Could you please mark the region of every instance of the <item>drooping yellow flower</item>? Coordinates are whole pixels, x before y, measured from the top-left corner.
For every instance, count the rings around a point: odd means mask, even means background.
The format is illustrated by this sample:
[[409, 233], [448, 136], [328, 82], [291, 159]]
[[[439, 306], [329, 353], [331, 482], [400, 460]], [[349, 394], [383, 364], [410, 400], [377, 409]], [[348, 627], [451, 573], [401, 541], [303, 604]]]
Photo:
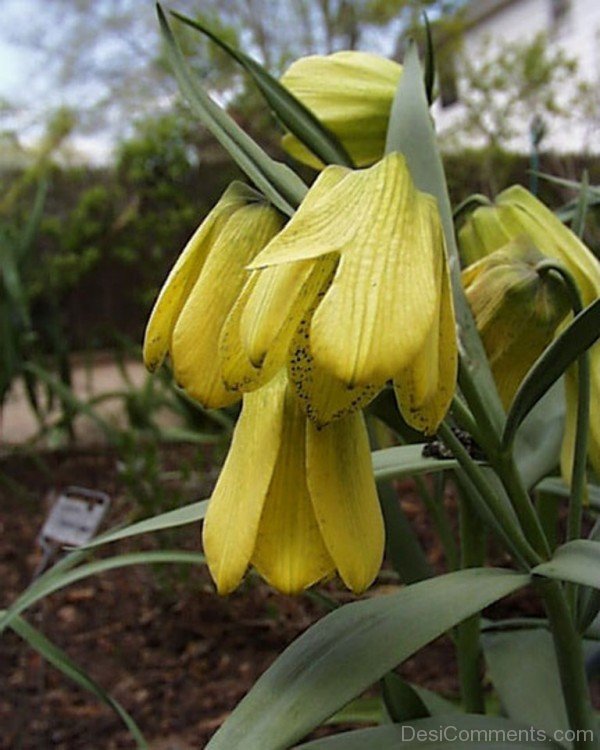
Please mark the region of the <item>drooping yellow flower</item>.
[[279, 230], [283, 222], [282, 217], [253, 190], [244, 184], [235, 182], [229, 187], [187, 244], [170, 273], [158, 297], [146, 329], [143, 351], [145, 365], [153, 372], [169, 352], [177, 382], [195, 399], [208, 408], [218, 408], [232, 403], [241, 398], [239, 394], [227, 390], [222, 381], [218, 346], [221, 330], [248, 276], [245, 267]]
[[394, 381], [399, 406], [407, 422], [424, 432], [433, 433], [446, 412], [455, 388], [457, 351], [453, 308], [441, 225], [435, 199], [415, 188], [403, 157], [394, 152], [370, 169], [355, 171], [333, 166], [325, 169], [292, 219], [249, 266], [255, 269], [240, 298], [229, 339], [240, 343], [248, 358], [244, 361], [235, 346], [223, 354], [226, 381], [252, 387], [252, 370], [258, 374], [265, 366], [276, 369], [291, 355], [290, 376], [312, 419], [323, 424], [365, 404], [390, 379]]
[[545, 258], [524, 236], [519, 238], [481, 259], [463, 271], [462, 278], [466, 294], [485, 348], [503, 405], [507, 410], [524, 376], [552, 340], [558, 328], [570, 311], [570, 303], [563, 284], [552, 275], [537, 273], [536, 266]]
[[384, 543], [384, 528], [373, 477], [368, 440], [362, 414], [356, 412], [322, 429], [318, 429], [307, 419], [291, 389], [284, 369], [265, 386], [244, 396], [243, 410], [235, 430], [231, 448], [210, 501], [203, 529], [203, 545], [210, 571], [221, 594], [229, 593], [237, 587], [250, 564], [274, 587], [285, 593], [297, 593], [338, 571], [345, 584], [355, 592], [361, 592], [369, 586], [380, 568]]
[[[584, 306], [588, 305], [600, 296], [600, 264], [588, 248], [545, 206], [522, 186], [512, 186], [498, 195], [494, 205], [480, 207], [476, 209], [459, 232], [462, 257], [481, 257], [498, 249], [518, 236], [526, 236], [542, 254], [563, 264], [572, 275], [578, 286]], [[596, 343], [590, 350], [591, 378], [591, 403], [588, 457], [596, 472], [600, 476], [600, 344]], [[567, 416], [562, 456], [563, 474], [568, 475], [572, 459], [576, 420], [575, 408], [577, 388], [574, 369], [570, 369], [566, 374]]]
[[[280, 81], [337, 137], [357, 166], [366, 166], [372, 164], [383, 157], [390, 110], [402, 71], [402, 66], [384, 57], [357, 51], [344, 51], [325, 56], [311, 56], [302, 58], [292, 64]], [[295, 159], [319, 169], [324, 165], [293, 134], [286, 134], [283, 139], [283, 146]]]

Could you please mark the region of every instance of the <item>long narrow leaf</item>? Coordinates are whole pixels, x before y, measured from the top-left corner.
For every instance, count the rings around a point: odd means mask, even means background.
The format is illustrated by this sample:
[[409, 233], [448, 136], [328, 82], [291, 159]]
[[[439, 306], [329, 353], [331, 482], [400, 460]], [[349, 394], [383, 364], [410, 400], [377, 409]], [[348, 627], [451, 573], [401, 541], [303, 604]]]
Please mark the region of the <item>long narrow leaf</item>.
[[[46, 637], [20, 617], [15, 617], [11, 624], [11, 629], [22, 638], [47, 661], [78, 685], [94, 695], [103, 703], [116, 713], [123, 722], [135, 740], [138, 748], [147, 749], [148, 745], [140, 730], [134, 720], [121, 704], [111, 696], [83, 670], [72, 661], [67, 654], [50, 641]], [[0, 615], [5, 613], [0, 611]]]
[[229, 750], [242, 747], [246, 750], [280, 750], [293, 744], [405, 659], [467, 617], [527, 584], [530, 576], [498, 569], [470, 569], [451, 573], [411, 585], [394, 594], [361, 601], [341, 607], [318, 622], [292, 644], [262, 676], [208, 744], [207, 750]]
[[574, 318], [570, 325], [555, 339], [534, 364], [521, 384], [513, 401], [507, 418], [502, 441], [504, 448], [512, 443], [519, 425], [539, 400], [575, 361], [584, 352], [591, 347], [600, 336], [600, 299], [597, 299]]
[[57, 575], [50, 576], [25, 590], [17, 600], [5, 612], [0, 618], [0, 632], [12, 623], [15, 617], [43, 598], [61, 589], [87, 577], [115, 569], [133, 565], [163, 563], [204, 564], [204, 558], [202, 554], [183, 551], [150, 551], [146, 552], [125, 554], [85, 564]]
[[[492, 747], [515, 750], [564, 750], [564, 746], [550, 739], [525, 739], [532, 736], [532, 728], [504, 718], [469, 714], [459, 716], [427, 718], [396, 725], [359, 730], [317, 740], [297, 746], [297, 750], [452, 750], [468, 747], [469, 750], [488, 750]], [[526, 738], [503, 742], [487, 741], [486, 737], [507, 737]], [[474, 738], [467, 743], [460, 740], [461, 732]]]
[[236, 61], [245, 68], [282, 124], [304, 144], [325, 164], [337, 164], [350, 167], [354, 166], [350, 157], [340, 142], [316, 117], [312, 112], [261, 65], [253, 59], [229, 44], [203, 24], [171, 10], [172, 15], [182, 22], [207, 36]]
[[437, 472], [449, 469], [455, 469], [459, 466], [455, 459], [440, 459], [423, 456], [423, 450], [426, 444], [419, 444], [398, 446], [375, 451], [372, 455], [373, 466], [375, 477], [378, 481], [429, 472]]
[[[547, 477], [540, 482], [536, 487], [540, 492], [554, 494], [560, 497], [569, 498], [571, 493], [569, 488], [560, 477]], [[593, 484], [587, 484], [587, 492], [590, 508], [596, 512], [600, 512], [600, 486]]]
[[85, 549], [88, 549], [108, 544], [123, 539], [198, 522], [204, 518], [208, 507], [209, 500], [202, 500], [135, 523], [125, 527], [108, 531], [98, 536], [86, 545]]
[[271, 159], [233, 120], [228, 114], [214, 103], [193, 76], [177, 43], [161, 7], [157, 4], [157, 11], [169, 61], [172, 66], [180, 87], [192, 109], [240, 167], [269, 200], [284, 213], [291, 216], [305, 195], [307, 188], [297, 175], [286, 166]]
[[509, 718], [542, 729], [550, 736], [570, 729], [562, 692], [559, 669], [550, 632], [545, 629], [482, 633], [481, 641], [490, 676], [503, 708]]
[[416, 46], [414, 43], [409, 49], [404, 61], [404, 68], [391, 110], [386, 143], [386, 152], [397, 151], [404, 155], [416, 186], [436, 198], [442, 222], [451, 271], [455, 312], [462, 342], [461, 364], [462, 372], [467, 372], [479, 397], [485, 404], [485, 412], [491, 419], [495, 432], [499, 434], [504, 421], [504, 411], [488, 364], [486, 355], [462, 287], [459, 255], [455, 237], [452, 213], [443, 166], [433, 127]]
[[600, 541], [584, 540], [575, 540], [559, 547], [556, 551], [552, 559], [537, 566], [532, 569], [533, 574], [592, 587], [600, 590]]

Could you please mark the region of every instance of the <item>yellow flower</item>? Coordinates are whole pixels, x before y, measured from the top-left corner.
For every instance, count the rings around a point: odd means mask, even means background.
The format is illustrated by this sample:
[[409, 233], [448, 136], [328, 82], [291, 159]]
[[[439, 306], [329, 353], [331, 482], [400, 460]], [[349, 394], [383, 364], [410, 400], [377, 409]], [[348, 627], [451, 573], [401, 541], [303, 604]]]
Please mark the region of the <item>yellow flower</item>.
[[[372, 164], [383, 157], [390, 110], [403, 68], [395, 62], [372, 54], [354, 51], [344, 51], [325, 56], [309, 56], [295, 61], [282, 77], [281, 82], [337, 137], [357, 166], [364, 166]], [[319, 169], [324, 166], [294, 135], [286, 134], [283, 139], [283, 146], [295, 159]]]
[[[460, 231], [461, 256], [476, 257], [492, 252], [518, 236], [525, 236], [546, 256], [562, 263], [572, 275], [578, 285], [585, 307], [600, 296], [600, 264], [588, 248], [547, 208], [522, 186], [512, 186], [498, 195], [494, 205], [477, 208]], [[600, 344], [596, 343], [590, 350], [591, 380], [591, 403], [588, 457], [596, 473], [600, 475]], [[566, 375], [567, 417], [562, 456], [563, 474], [569, 474], [573, 451], [576, 419], [575, 407], [577, 389], [574, 371], [572, 367]]]
[[453, 307], [441, 224], [435, 199], [415, 188], [402, 155], [390, 154], [373, 167], [359, 172], [331, 166], [325, 169], [290, 222], [249, 265], [256, 270], [249, 279], [223, 332], [224, 377], [230, 386], [254, 387], [252, 373], [279, 369], [290, 355], [290, 376], [311, 417], [321, 425], [367, 403], [388, 380], [393, 379], [400, 408], [407, 422], [424, 432], [433, 433], [446, 412], [455, 388], [457, 355]]
[[345, 584], [355, 592], [361, 592], [369, 586], [380, 568], [384, 543], [384, 528], [373, 477], [368, 440], [362, 415], [357, 412], [323, 429], [318, 429], [306, 418], [290, 388], [284, 369], [265, 386], [244, 396], [243, 410], [235, 430], [231, 448], [211, 499], [203, 528], [203, 545], [210, 571], [221, 595], [237, 588], [250, 563], [274, 587], [285, 593], [297, 593], [338, 571]]
[[522, 236], [473, 264], [463, 271], [462, 278], [468, 300], [484, 345], [502, 402], [508, 408], [521, 382], [533, 364], [552, 340], [559, 326], [570, 311], [569, 299], [561, 282], [550, 275], [538, 273], [534, 268], [545, 257]]
[[239, 394], [228, 391], [222, 382], [218, 345], [221, 329], [248, 276], [245, 267], [279, 230], [284, 222], [279, 214], [254, 191], [241, 183], [233, 183], [194, 234], [174, 265], [157, 299], [146, 329], [143, 351], [144, 361], [149, 370], [154, 371], [169, 352], [177, 382], [195, 399], [208, 408], [218, 408], [232, 403], [240, 398]]

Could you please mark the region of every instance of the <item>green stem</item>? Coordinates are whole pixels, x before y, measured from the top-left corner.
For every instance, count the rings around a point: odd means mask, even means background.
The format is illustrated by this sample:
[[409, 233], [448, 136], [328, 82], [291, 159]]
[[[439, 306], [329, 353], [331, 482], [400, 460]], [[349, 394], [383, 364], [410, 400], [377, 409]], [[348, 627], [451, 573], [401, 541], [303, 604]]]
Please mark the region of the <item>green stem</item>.
[[532, 567], [542, 562], [542, 558], [529, 543], [515, 519], [489, 482], [481, 469], [471, 458], [462, 444], [454, 434], [448, 424], [444, 422], [440, 426], [438, 432], [461, 466], [467, 478], [482, 501], [489, 514], [493, 519], [503, 539], [507, 544], [517, 559]]
[[[480, 639], [481, 615], [478, 613], [458, 625], [456, 641], [459, 677], [464, 708], [467, 713], [485, 713], [485, 704], [481, 678], [481, 658]], [[485, 535], [483, 527], [467, 495], [462, 492], [459, 498], [459, 512], [461, 551], [461, 568], [478, 567], [482, 566], [485, 558]]]
[[[584, 352], [578, 358], [576, 368], [578, 385], [576, 423], [571, 484], [571, 494], [567, 522], [567, 541], [581, 538], [581, 530], [584, 498], [586, 493], [587, 479], [586, 473], [591, 394], [589, 354]], [[539, 274], [554, 273], [560, 277], [568, 292], [574, 317], [583, 311], [583, 304], [578, 286], [569, 271], [560, 264], [550, 260], [540, 262], [536, 267]], [[567, 596], [573, 612], [576, 607], [578, 586], [570, 584], [567, 589]]]
[[525, 535], [531, 545], [542, 558], [548, 559], [551, 555], [550, 547], [538, 515], [520, 476], [511, 452], [500, 456], [494, 461], [494, 468], [507, 492]]
[[575, 627], [568, 603], [560, 584], [556, 581], [547, 580], [538, 584], [539, 591], [543, 599], [550, 624], [570, 727], [577, 734], [572, 744], [573, 750], [597, 750], [600, 746], [597, 722], [590, 702], [584, 665], [584, 659], [581, 639]]
[[[420, 475], [415, 475], [413, 479], [423, 503], [430, 514], [432, 521], [439, 536], [442, 545], [449, 570], [453, 570], [457, 569], [459, 561], [458, 549], [453, 534], [449, 519], [443, 505], [443, 483], [441, 492], [436, 493], [435, 497], [430, 493], [424, 480]], [[443, 472], [435, 477], [443, 477]]]

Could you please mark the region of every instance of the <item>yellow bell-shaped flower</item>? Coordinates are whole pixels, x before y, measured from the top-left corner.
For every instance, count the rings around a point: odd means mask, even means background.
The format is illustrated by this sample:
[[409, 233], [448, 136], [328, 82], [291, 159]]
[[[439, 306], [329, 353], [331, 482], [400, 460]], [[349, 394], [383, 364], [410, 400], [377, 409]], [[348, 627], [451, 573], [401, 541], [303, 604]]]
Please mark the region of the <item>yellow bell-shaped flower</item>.
[[210, 571], [220, 593], [229, 593], [237, 587], [251, 563], [272, 586], [285, 593], [297, 593], [338, 571], [345, 584], [355, 592], [361, 592], [371, 584], [381, 565], [384, 543], [384, 527], [374, 482], [367, 434], [362, 415], [356, 412], [322, 429], [318, 429], [307, 419], [291, 389], [284, 369], [265, 386], [244, 396], [243, 410], [235, 430], [229, 453], [210, 501], [203, 529], [203, 545]]
[[[283, 76], [281, 82], [336, 136], [351, 157], [356, 166], [364, 166], [372, 164], [383, 157], [390, 110], [403, 68], [397, 63], [377, 55], [355, 51], [344, 51], [325, 56], [311, 56], [302, 58], [293, 63]], [[283, 139], [283, 147], [297, 160], [320, 170], [324, 166], [318, 158], [292, 134], [286, 134]]]
[[557, 330], [570, 311], [569, 298], [562, 283], [552, 275], [538, 273], [535, 267], [545, 257], [524, 238], [520, 237], [465, 269], [462, 275], [463, 285], [489, 360], [493, 375], [504, 406], [507, 410], [521, 382], [533, 364], [552, 340]]
[[[226, 383], [248, 389], [255, 386], [252, 374], [267, 369], [276, 370], [288, 360], [292, 380], [310, 417], [322, 425], [366, 404], [388, 380], [393, 379], [400, 408], [407, 422], [424, 432], [433, 433], [446, 412], [455, 388], [457, 352], [453, 307], [442, 229], [435, 199], [415, 188], [403, 157], [393, 152], [373, 167], [360, 172], [332, 166], [324, 170], [289, 223], [249, 265], [256, 270], [249, 279], [226, 327], [223, 357]], [[229, 343], [238, 342], [247, 359], [240, 356], [240, 348]]]
[[253, 190], [244, 184], [235, 182], [229, 187], [189, 241], [170, 273], [157, 299], [146, 329], [143, 351], [144, 361], [149, 370], [154, 371], [169, 352], [177, 382], [195, 399], [208, 408], [218, 408], [232, 403], [240, 398], [240, 394], [226, 390], [222, 380], [218, 344], [222, 328], [248, 276], [246, 266], [280, 229], [283, 223], [282, 217]]
[[[527, 237], [543, 255], [561, 262], [572, 275], [580, 291], [584, 306], [588, 305], [600, 296], [600, 263], [578, 237], [571, 231], [545, 206], [523, 187], [516, 185], [505, 190], [497, 196], [495, 204], [477, 208], [459, 232], [459, 241], [461, 248], [461, 257], [481, 257], [498, 249], [518, 236]], [[591, 403], [588, 457], [596, 473], [600, 476], [600, 343], [596, 343], [590, 350], [591, 380]], [[566, 373], [567, 416], [562, 458], [563, 473], [568, 474], [572, 459], [576, 419], [575, 403], [577, 390], [575, 374], [572, 368]]]

